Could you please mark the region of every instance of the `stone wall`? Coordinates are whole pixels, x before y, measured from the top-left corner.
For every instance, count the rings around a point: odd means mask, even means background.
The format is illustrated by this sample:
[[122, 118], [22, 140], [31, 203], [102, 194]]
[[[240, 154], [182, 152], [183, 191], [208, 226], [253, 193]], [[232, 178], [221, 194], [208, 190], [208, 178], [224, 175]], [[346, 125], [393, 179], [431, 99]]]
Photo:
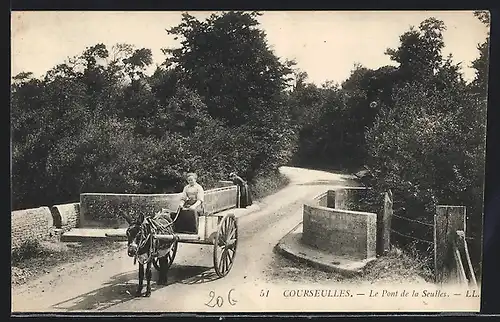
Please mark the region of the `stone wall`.
[[[123, 228], [129, 226], [123, 216], [126, 215], [136, 219], [142, 212], [145, 215], [152, 215], [164, 208], [174, 212], [178, 208], [181, 198], [181, 194], [118, 194], [96, 193], [85, 193], [80, 195], [80, 223], [79, 227], [119, 228]], [[208, 212], [216, 212], [236, 207], [237, 197], [237, 186], [232, 185], [221, 188], [211, 189], [205, 191], [205, 210]]]
[[[139, 213], [152, 214], [164, 208], [174, 211], [179, 205], [181, 194], [118, 194], [96, 193], [85, 193], [80, 195], [80, 202], [52, 206], [21, 210], [11, 212], [11, 237], [12, 249], [18, 248], [28, 240], [37, 241], [48, 240], [55, 236], [56, 228], [64, 232], [74, 228], [123, 228], [129, 226], [121, 214], [127, 214], [135, 218]], [[217, 188], [205, 191], [206, 211], [215, 212], [236, 207], [238, 192], [238, 188], [230, 181], [220, 181]]]
[[56, 205], [50, 208], [52, 213], [55, 228], [62, 229], [63, 231], [67, 231], [73, 228], [79, 227], [80, 221], [80, 203], [70, 203], [68, 204]]
[[137, 218], [141, 213], [145, 215], [152, 215], [164, 208], [172, 211], [176, 210], [180, 202], [181, 194], [122, 194], [100, 193], [84, 193], [80, 195], [80, 227], [85, 228], [124, 228], [128, 226], [125, 216], [133, 218]]
[[336, 190], [335, 195], [334, 208], [338, 209], [351, 210], [377, 214], [377, 255], [384, 255], [390, 248], [390, 231], [392, 211], [392, 200], [389, 204], [385, 197], [387, 193], [383, 194], [378, 193], [372, 189], [363, 187], [352, 187]]
[[323, 192], [325, 193], [322, 193], [313, 198], [314, 201], [313, 204], [319, 206], [327, 207], [327, 192]]
[[43, 241], [51, 239], [54, 235], [54, 231], [53, 218], [50, 209], [47, 207], [36, 208], [14, 211], [11, 214], [11, 249], [13, 250], [18, 248], [28, 241]]
[[335, 199], [335, 191], [333, 190], [329, 190], [320, 194], [313, 198], [313, 204], [316, 205], [324, 207], [329, 207], [333, 208], [334, 207]]
[[328, 208], [319, 206], [305, 204], [303, 210], [303, 227], [302, 242], [309, 246], [341, 256], [362, 260], [376, 257], [376, 214], [354, 211]]
[[334, 201], [334, 205], [332, 208], [348, 210], [352, 210], [364, 212], [375, 213], [379, 213], [383, 208], [383, 203], [384, 199], [382, 194], [378, 194], [377, 192], [370, 188], [364, 187], [346, 187], [335, 191]]

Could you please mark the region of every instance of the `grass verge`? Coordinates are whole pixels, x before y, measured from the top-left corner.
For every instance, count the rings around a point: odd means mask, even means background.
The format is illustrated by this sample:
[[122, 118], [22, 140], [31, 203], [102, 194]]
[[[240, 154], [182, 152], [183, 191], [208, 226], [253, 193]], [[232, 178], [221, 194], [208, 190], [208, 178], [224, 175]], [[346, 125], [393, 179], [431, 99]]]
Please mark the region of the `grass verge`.
[[329, 281], [352, 284], [363, 284], [367, 282], [371, 283], [394, 284], [433, 282], [433, 275], [425, 259], [413, 255], [395, 248], [386, 255], [378, 258], [367, 265], [360, 274], [352, 277], [347, 277], [337, 272], [327, 272], [313, 267], [307, 264], [288, 259], [276, 253], [270, 269], [271, 277], [274, 279], [305, 283], [321, 283]]
[[290, 181], [289, 178], [282, 174], [278, 171], [276, 171], [264, 176], [260, 176], [254, 179], [249, 185], [252, 197], [255, 200], [259, 200], [264, 198], [275, 193], [283, 188], [288, 185]]
[[403, 251], [397, 248], [393, 248], [384, 256], [380, 257], [366, 265], [361, 275], [355, 278], [365, 281], [382, 281], [391, 283], [408, 282], [415, 282], [422, 280], [432, 283], [434, 276], [429, 265], [429, 261], [418, 253], [414, 251]]

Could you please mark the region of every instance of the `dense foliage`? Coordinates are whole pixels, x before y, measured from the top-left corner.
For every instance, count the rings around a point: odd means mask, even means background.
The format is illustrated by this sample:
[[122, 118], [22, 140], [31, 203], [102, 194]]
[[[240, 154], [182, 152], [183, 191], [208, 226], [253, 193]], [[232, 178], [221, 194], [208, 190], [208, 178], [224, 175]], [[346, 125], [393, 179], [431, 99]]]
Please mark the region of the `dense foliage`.
[[[350, 170], [368, 168], [370, 175], [364, 179], [364, 183], [373, 189], [369, 196], [363, 196], [364, 208], [379, 211], [382, 193], [391, 188], [394, 195], [395, 214], [415, 221], [410, 221], [394, 218], [392, 222], [393, 229], [405, 235], [433, 242], [432, 224], [436, 205], [462, 205], [467, 207], [467, 235], [471, 239], [472, 256], [475, 264], [479, 263], [481, 253], [487, 85], [489, 39], [478, 45], [478, 57], [470, 66], [476, 70], [476, 77], [468, 84], [462, 77], [460, 64], [454, 64], [451, 57], [442, 57], [444, 42], [442, 34], [446, 27], [441, 20], [430, 18], [401, 35], [399, 47], [385, 51], [398, 67], [386, 66], [373, 70], [357, 65], [349, 78], [339, 85], [326, 84], [321, 88], [305, 82], [307, 75], [303, 72], [295, 72], [297, 81], [290, 98], [299, 131], [299, 147], [293, 162], [303, 165]], [[393, 241], [403, 247], [410, 247], [416, 240], [393, 233]], [[476, 11], [475, 16], [489, 26], [488, 14]], [[417, 241], [417, 248], [425, 251], [429, 247], [429, 243]]]
[[120, 192], [124, 193], [171, 192], [181, 190], [186, 172], [196, 171], [203, 185], [210, 187], [218, 180], [227, 179], [230, 172], [235, 171], [249, 180], [273, 174], [280, 165], [287, 163], [294, 150], [294, 132], [286, 99], [286, 91], [291, 62], [281, 61], [270, 49], [257, 21], [258, 13], [230, 12], [212, 16], [204, 22], [184, 13], [181, 25], [167, 31], [181, 40], [181, 47], [173, 49], [164, 49], [165, 61], [150, 77], [144, 72], [152, 62], [151, 49], [136, 49], [127, 44], [118, 44], [111, 48], [98, 44], [88, 48], [79, 56], [50, 70], [43, 79], [35, 79], [27, 72], [14, 77], [12, 87], [12, 172], [14, 209], [78, 200], [80, 192]]
[[[369, 169], [371, 175], [365, 182], [374, 188], [375, 196], [389, 188], [393, 190], [396, 214], [425, 222], [431, 222], [436, 204], [466, 205], [468, 215], [468, 235], [472, 236], [476, 260], [480, 250], [482, 214], [488, 61], [489, 39], [478, 46], [478, 57], [471, 65], [476, 71], [476, 78], [468, 84], [462, 77], [461, 66], [442, 54], [444, 23], [433, 17], [401, 35], [399, 47], [385, 51], [395, 66], [383, 66], [374, 70], [358, 65], [342, 84], [325, 83], [321, 87], [307, 82], [307, 73], [294, 68], [295, 63], [277, 58], [267, 43], [265, 33], [259, 28], [257, 12], [228, 12], [213, 15], [202, 22], [185, 13], [181, 23], [166, 32], [180, 40], [180, 47], [163, 49], [165, 60], [150, 77], [144, 72], [153, 63], [151, 50], [118, 43], [110, 49], [101, 43], [87, 48], [81, 55], [54, 67], [41, 79], [33, 78], [30, 73], [22, 73], [14, 77], [12, 85], [12, 168], [13, 208], [17, 209], [76, 200], [81, 192], [109, 192], [136, 193], [180, 191], [186, 171], [196, 171], [205, 186], [210, 186], [233, 171], [252, 181], [275, 172], [280, 165], [291, 164], [353, 171], [363, 166]], [[409, 235], [429, 240], [428, 228], [393, 220], [394, 228]], [[479, 11], [476, 15], [484, 24], [489, 24], [488, 16]]]

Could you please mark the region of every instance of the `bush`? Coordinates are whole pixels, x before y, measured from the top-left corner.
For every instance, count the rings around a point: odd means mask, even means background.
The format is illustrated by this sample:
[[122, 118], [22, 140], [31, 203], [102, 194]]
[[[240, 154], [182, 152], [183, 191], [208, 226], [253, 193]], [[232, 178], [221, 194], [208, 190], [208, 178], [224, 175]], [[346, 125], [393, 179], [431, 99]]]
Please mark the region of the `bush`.
[[385, 256], [377, 258], [375, 261], [371, 262], [363, 269], [363, 273], [360, 279], [364, 280], [379, 281], [387, 281], [390, 283], [405, 283], [420, 278], [428, 282], [433, 282], [434, 276], [428, 260], [412, 247], [409, 247], [405, 250], [399, 248], [393, 247], [389, 253]]
[[[261, 74], [246, 63], [221, 62], [237, 69], [238, 73], [229, 77], [226, 68], [218, 69], [207, 86], [198, 87], [196, 82], [208, 80], [195, 71], [187, 79], [182, 67], [192, 67], [189, 60], [182, 62], [187, 66], [165, 69], [160, 66], [151, 78], [139, 72], [150, 59], [147, 49], [136, 51], [128, 59], [105, 62], [109, 52], [104, 45], [100, 44], [87, 49], [77, 60], [85, 66], [84, 70], [75, 69], [72, 64], [60, 64], [46, 74], [43, 80], [31, 79], [29, 74], [18, 75], [12, 89], [13, 131], [13, 210], [41, 204], [56, 204], [78, 199], [81, 192], [136, 193], [178, 193], [184, 185], [186, 172], [196, 172], [204, 186], [214, 186], [218, 180], [228, 179], [228, 174], [233, 171], [250, 180], [276, 170], [280, 166], [287, 163], [294, 151], [295, 133], [289, 125], [288, 108], [282, 101], [287, 68], [269, 51], [256, 53], [264, 55], [275, 72]], [[256, 22], [251, 15], [233, 13], [226, 16], [252, 26]], [[248, 95], [202, 95], [207, 88], [215, 86], [223, 92], [252, 94]], [[233, 41], [222, 34], [209, 32], [196, 37], [222, 36], [222, 44]], [[266, 42], [257, 31], [253, 31], [254, 41], [260, 46]], [[252, 54], [247, 59], [260, 68], [265, 67]], [[220, 17], [218, 28], [225, 28], [226, 18]], [[245, 77], [255, 73], [261, 76], [251, 81]], [[243, 37], [249, 37], [247, 28], [242, 28]], [[127, 52], [127, 46], [122, 44], [120, 53]], [[254, 89], [249, 91], [247, 86], [258, 87], [262, 94]], [[193, 22], [185, 15], [184, 19], [189, 25]], [[243, 118], [236, 120], [232, 117], [244, 114]], [[202, 58], [211, 51], [198, 53]], [[195, 59], [203, 67], [208, 63]], [[243, 87], [239, 89], [232, 88], [236, 83]], [[229, 115], [224, 115], [228, 110], [235, 110]], [[210, 19], [207, 24], [216, 23]], [[248, 47], [244, 40], [241, 45]]]
[[263, 198], [276, 192], [289, 184], [290, 180], [285, 176], [278, 171], [274, 171], [265, 176], [260, 176], [251, 181], [249, 185], [249, 189], [251, 193], [253, 199], [259, 200]]
[[40, 256], [43, 252], [43, 248], [38, 240], [27, 240], [18, 248], [13, 250], [11, 254], [11, 261], [13, 265], [23, 260], [34, 258]]
[[[373, 126], [366, 134], [370, 158], [368, 162], [374, 176], [371, 186], [381, 191], [390, 188], [394, 194], [394, 213], [398, 215], [432, 224], [435, 211], [437, 205], [462, 205], [467, 207], [469, 234], [475, 237], [481, 235], [482, 208], [482, 183], [484, 179], [483, 171], [485, 118], [480, 101], [465, 92], [459, 94], [455, 92], [429, 91], [423, 85], [412, 84], [398, 89], [394, 97], [394, 106], [383, 106]], [[405, 234], [432, 241], [432, 231], [427, 226], [410, 224], [406, 221], [393, 221], [393, 228]], [[477, 265], [477, 249], [475, 254]]]

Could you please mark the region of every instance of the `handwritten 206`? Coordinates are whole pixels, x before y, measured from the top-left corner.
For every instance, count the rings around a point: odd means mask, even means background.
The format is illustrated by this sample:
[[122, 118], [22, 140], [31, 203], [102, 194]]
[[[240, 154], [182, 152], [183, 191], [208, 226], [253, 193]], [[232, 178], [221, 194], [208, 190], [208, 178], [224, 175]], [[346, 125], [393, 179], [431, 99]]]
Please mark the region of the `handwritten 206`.
[[[215, 291], [210, 291], [209, 294], [209, 300], [205, 305], [212, 308], [217, 307], [221, 307], [223, 306], [225, 302], [225, 298], [219, 295], [216, 295]], [[227, 294], [226, 298], [228, 303], [232, 306], [234, 306], [237, 302], [232, 296], [234, 289], [231, 289]]]

